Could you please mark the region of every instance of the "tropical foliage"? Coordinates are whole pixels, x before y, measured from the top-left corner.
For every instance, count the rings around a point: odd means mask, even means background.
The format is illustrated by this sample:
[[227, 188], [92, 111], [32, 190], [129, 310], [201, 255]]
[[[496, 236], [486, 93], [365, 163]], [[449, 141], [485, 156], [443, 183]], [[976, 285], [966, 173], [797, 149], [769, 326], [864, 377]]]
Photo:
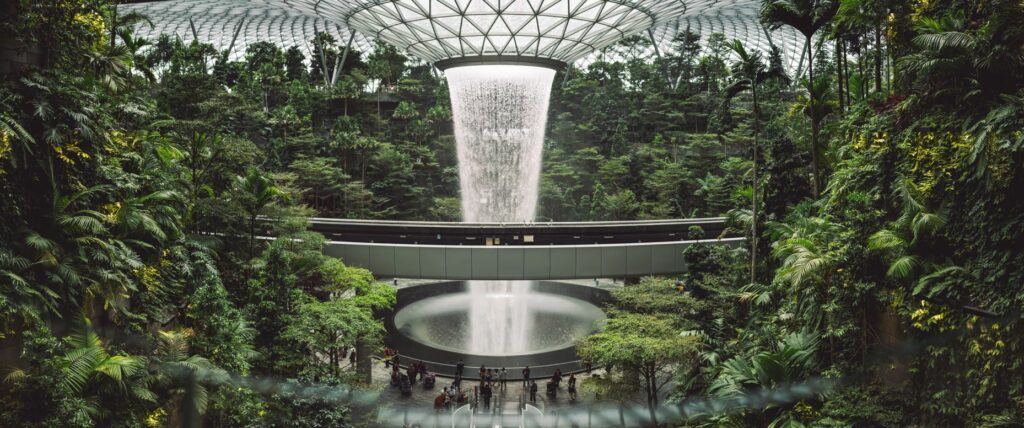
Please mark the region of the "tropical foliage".
[[[1024, 7], [1019, 0], [765, 0], [759, 16], [768, 28], [793, 29], [805, 37], [798, 70], [785, 70], [779, 47], [762, 52], [719, 34], [680, 33], [650, 57], [651, 41], [641, 34], [557, 75], [552, 95], [538, 219], [583, 221], [728, 216], [731, 232], [750, 238], [738, 249], [704, 241], [682, 253], [691, 271], [674, 278], [646, 278], [614, 292], [605, 328], [580, 342], [579, 354], [612, 374], [587, 383], [605, 397], [649, 407], [704, 399], [711, 404], [678, 423], [697, 426], [1015, 426], [1024, 418], [1024, 346], [1020, 308], [1024, 302], [1024, 203], [1018, 195], [1024, 181]], [[0, 426], [331, 426], [359, 424], [368, 412], [341, 392], [365, 383], [368, 358], [382, 345], [382, 312], [394, 304], [394, 288], [321, 253], [324, 237], [307, 230], [307, 217], [458, 221], [457, 169], [447, 84], [430, 66], [381, 43], [371, 52], [347, 51], [343, 42], [320, 33], [303, 48], [254, 42], [239, 61], [211, 46], [166, 35], [150, 41], [136, 34], [146, 17], [118, 14], [106, 0], [17, 1], [0, 5], [0, 58], [5, 70], [0, 99]], [[259, 239], [267, 231], [282, 239]]]

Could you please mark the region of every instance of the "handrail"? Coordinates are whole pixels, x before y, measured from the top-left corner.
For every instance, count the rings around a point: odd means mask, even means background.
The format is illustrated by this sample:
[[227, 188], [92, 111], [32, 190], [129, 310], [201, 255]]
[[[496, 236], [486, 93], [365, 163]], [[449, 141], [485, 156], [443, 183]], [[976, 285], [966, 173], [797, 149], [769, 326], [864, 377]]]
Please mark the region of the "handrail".
[[[458, 413], [462, 410], [467, 409], [465, 408], [470, 407], [470, 404], [466, 404], [457, 408], [453, 408], [452, 415], [451, 414], [452, 422], [452, 428], [456, 428], [456, 417]], [[470, 415], [471, 425], [473, 420], [472, 415], [472, 409], [470, 412], [471, 417]]]
[[[346, 224], [357, 225], [374, 225], [398, 227], [405, 226], [413, 226], [417, 227], [426, 226], [447, 228], [448, 227], [466, 228], [481, 227], [485, 228], [504, 227], [565, 227], [630, 226], [686, 224], [717, 222], [726, 222], [726, 217], [687, 218], [683, 219], [644, 220], [612, 221], [562, 222], [479, 222], [472, 223], [464, 222], [403, 221], [399, 220], [338, 219], [334, 218], [328, 218], [312, 217], [308, 219], [311, 223], [316, 223], [342, 225]], [[274, 219], [263, 217], [262, 221], [272, 221]]]
[[697, 244], [732, 244], [746, 241], [746, 237], [722, 238], [664, 240], [645, 242], [605, 243], [583, 244], [576, 243], [566, 244], [518, 245], [473, 245], [402, 243], [386, 243], [331, 240], [324, 242], [329, 245], [350, 245], [383, 248], [406, 248], [410, 247], [427, 248], [478, 249], [496, 250], [525, 248], [532, 249], [559, 248], [614, 248], [666, 246], [684, 244], [690, 245]]
[[[531, 369], [562, 366], [575, 363], [582, 366], [582, 360], [577, 359], [558, 363], [538, 365], [530, 365]], [[422, 362], [433, 368], [439, 367], [454, 368], [458, 365], [446, 363], [441, 363], [417, 358], [414, 362]], [[435, 369], [427, 371], [437, 377], [454, 379], [456, 376]], [[514, 369], [522, 369], [527, 366], [504, 366], [511, 374]], [[577, 370], [566, 371], [565, 374], [581, 373], [586, 371], [585, 367]], [[471, 379], [480, 380], [480, 377], [464, 376], [459, 376], [464, 380]], [[372, 357], [383, 361], [387, 360], [382, 356], [376, 355]], [[407, 368], [408, 365], [399, 364], [399, 368]], [[403, 354], [402, 359], [407, 358]]]
[[544, 412], [539, 408], [531, 404], [525, 404], [521, 419], [522, 421], [520, 425], [525, 428], [526, 424], [526, 416], [530, 408], [534, 409], [542, 420], [544, 416]]

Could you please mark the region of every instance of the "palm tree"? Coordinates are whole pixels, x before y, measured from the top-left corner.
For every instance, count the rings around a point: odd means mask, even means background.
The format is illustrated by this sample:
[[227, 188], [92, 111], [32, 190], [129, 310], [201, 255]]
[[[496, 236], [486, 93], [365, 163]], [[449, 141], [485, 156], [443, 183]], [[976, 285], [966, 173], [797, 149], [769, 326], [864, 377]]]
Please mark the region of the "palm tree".
[[[838, 3], [833, 0], [766, 0], [761, 11], [761, 20], [773, 30], [786, 26], [791, 27], [804, 35], [808, 61], [808, 81], [813, 83], [815, 79], [813, 67], [814, 59], [813, 36], [832, 19], [838, 8]], [[810, 145], [812, 154], [813, 183], [813, 190], [815, 198], [819, 197], [822, 185], [820, 169], [820, 157], [818, 143], [819, 126], [812, 121], [812, 128]], [[808, 86], [809, 98], [815, 99], [814, 86]]]
[[[869, 237], [868, 246], [869, 250], [879, 253], [888, 262], [887, 276], [896, 280], [904, 280], [916, 275], [941, 270], [940, 267], [919, 257], [916, 253], [922, 253], [927, 240], [946, 224], [946, 216], [940, 212], [929, 212], [920, 201], [909, 180], [903, 179], [898, 182], [894, 190], [895, 195], [902, 203], [902, 214], [888, 228], [880, 230]], [[918, 281], [918, 288], [924, 288], [919, 285], [927, 276]]]
[[26, 319], [33, 319], [39, 316], [38, 306], [54, 308], [57, 302], [56, 294], [47, 285], [32, 282], [26, 276], [31, 265], [30, 260], [5, 248], [0, 248], [0, 285], [5, 291], [5, 298], [15, 314]]
[[[12, 152], [14, 143], [19, 143], [20, 151], [24, 154], [31, 155], [35, 141], [31, 134], [24, 128], [17, 118], [8, 113], [16, 110], [10, 105], [14, 97], [9, 94], [2, 99], [0, 99], [0, 159], [7, 157], [8, 153]], [[11, 156], [12, 164], [17, 165], [17, 156]]]
[[[200, 355], [189, 355], [188, 335], [180, 331], [160, 331], [158, 344], [154, 355], [150, 360], [150, 364], [153, 369], [155, 384], [168, 389], [176, 396], [183, 396], [184, 400], [177, 404], [179, 412], [186, 418], [204, 414], [208, 403], [208, 392], [207, 385], [217, 386], [229, 383], [230, 377], [228, 373]], [[178, 400], [168, 400], [174, 403]]]
[[813, 82], [807, 81], [804, 82], [805, 86], [811, 89], [806, 96], [801, 96], [797, 101], [804, 115], [811, 120], [813, 125], [819, 129], [825, 118], [836, 110], [836, 104], [831, 100], [834, 93], [828, 78], [820, 78]]
[[265, 208], [276, 200], [288, 196], [285, 192], [273, 185], [271, 179], [255, 168], [250, 168], [246, 176], [236, 176], [234, 186], [240, 197], [238, 198], [249, 217], [249, 247], [250, 257], [254, 257], [256, 227], [258, 219]]
[[[145, 370], [146, 360], [140, 357], [121, 355], [110, 355], [99, 337], [93, 329], [89, 320], [83, 316], [81, 327], [65, 340], [71, 348], [57, 361], [64, 375], [58, 386], [70, 395], [100, 396], [110, 394], [117, 394], [130, 399], [152, 402], [156, 400], [156, 396], [149, 388], [149, 380]], [[87, 399], [84, 401], [92, 406], [85, 408], [88, 415], [82, 415], [92, 419], [103, 413], [98, 404], [100, 399]]]
[[939, 97], [948, 94], [954, 102], [969, 101], [967, 95], [981, 93], [975, 90], [981, 82], [978, 71], [982, 57], [980, 53], [988, 49], [976, 35], [967, 32], [968, 23], [965, 17], [957, 15], [948, 15], [938, 19], [923, 17], [916, 22], [915, 29], [919, 34], [912, 40], [916, 51], [899, 59], [898, 64], [902, 72], [908, 73], [912, 83], [931, 97]]
[[154, 82], [156, 78], [154, 71], [149, 65], [144, 54], [145, 48], [151, 45], [150, 41], [142, 37], [136, 36], [133, 28], [128, 28], [117, 31], [122, 42], [126, 53], [130, 59], [128, 73], [139, 72], [148, 82]]
[[727, 107], [729, 101], [740, 93], [749, 90], [753, 99], [753, 152], [752, 185], [752, 217], [750, 222], [752, 235], [751, 252], [750, 278], [751, 283], [756, 282], [756, 271], [759, 237], [757, 224], [759, 200], [759, 188], [758, 181], [759, 159], [760, 113], [758, 85], [770, 77], [781, 77], [769, 75], [760, 51], [748, 52], [739, 40], [733, 40], [728, 46], [737, 55], [737, 61], [732, 64], [732, 73], [736, 80], [725, 89], [725, 101]]
[[146, 195], [130, 197], [114, 205], [115, 208], [110, 216], [110, 221], [119, 235], [126, 238], [133, 237], [145, 237], [156, 243], [164, 242], [167, 238], [170, 231], [172, 235], [178, 233], [177, 221], [181, 217], [178, 208], [181, 198], [178, 192], [171, 190], [159, 190]]
[[116, 4], [111, 8], [108, 25], [110, 29], [108, 50], [114, 53], [118, 45], [116, 41], [120, 40], [123, 49], [119, 52], [128, 59], [128, 74], [137, 71], [150, 82], [155, 81], [155, 76], [142, 52], [150, 43], [146, 38], [137, 37], [135, 29], [144, 24], [151, 29], [155, 26], [152, 21], [146, 16], [137, 12], [132, 12], [119, 15]]
[[769, 225], [773, 241], [772, 255], [783, 263], [776, 272], [775, 281], [789, 285], [788, 294], [796, 299], [797, 310], [802, 319], [808, 320], [808, 325], [818, 327], [823, 321], [821, 307], [826, 301], [829, 282], [835, 266], [839, 260], [831, 245], [839, 236], [840, 227], [826, 218], [800, 216], [787, 223], [773, 223]]
[[750, 388], [770, 388], [791, 385], [803, 380], [805, 376], [814, 366], [814, 356], [817, 351], [819, 338], [816, 334], [807, 332], [790, 333], [776, 344], [776, 350], [759, 352], [750, 360], [740, 357], [735, 357], [723, 363], [723, 370], [710, 388], [717, 396], [726, 396], [745, 392]]

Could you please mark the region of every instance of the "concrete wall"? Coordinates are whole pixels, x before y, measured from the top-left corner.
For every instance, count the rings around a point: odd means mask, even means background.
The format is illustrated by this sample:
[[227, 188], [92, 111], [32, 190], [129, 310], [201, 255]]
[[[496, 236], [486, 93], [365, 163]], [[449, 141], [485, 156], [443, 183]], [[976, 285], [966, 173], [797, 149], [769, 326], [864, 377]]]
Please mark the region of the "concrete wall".
[[340, 258], [348, 265], [367, 268], [380, 278], [413, 278], [451, 280], [546, 280], [596, 278], [620, 278], [683, 273], [687, 271], [682, 252], [686, 247], [698, 242], [736, 246], [742, 242], [744, 238], [731, 239], [650, 243], [566, 246], [446, 246], [358, 243], [329, 241], [324, 251], [327, 255]]

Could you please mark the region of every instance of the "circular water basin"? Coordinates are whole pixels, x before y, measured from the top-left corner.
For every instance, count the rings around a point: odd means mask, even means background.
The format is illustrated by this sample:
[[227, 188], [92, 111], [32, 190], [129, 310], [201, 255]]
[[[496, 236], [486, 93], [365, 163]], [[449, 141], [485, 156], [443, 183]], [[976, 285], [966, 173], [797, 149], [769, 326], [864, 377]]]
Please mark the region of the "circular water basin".
[[597, 331], [606, 319], [599, 305], [610, 300], [609, 292], [595, 287], [547, 281], [457, 281], [418, 285], [399, 289], [396, 306], [386, 322], [388, 333], [385, 344], [401, 353], [404, 361], [424, 361], [431, 372], [446, 376], [457, 375], [456, 364], [462, 360], [466, 368], [463, 375], [474, 377], [478, 366], [493, 368], [508, 367], [510, 379], [518, 379], [523, 366], [530, 366], [534, 378], [549, 376], [557, 369], [565, 373], [583, 369], [574, 345], [577, 340]]
[[[506, 356], [547, 352], [572, 346], [576, 340], [594, 332], [605, 318], [603, 311], [595, 305], [574, 297], [535, 291], [524, 293], [483, 293], [461, 292], [426, 298], [406, 305], [394, 316], [394, 325], [398, 332], [412, 340], [431, 347], [456, 352], [477, 355]], [[494, 307], [513, 307], [506, 312], [510, 319], [497, 319], [481, 317], [473, 312], [481, 311], [493, 314], [501, 310]], [[497, 347], [482, 342], [501, 342]], [[483, 327], [473, 324], [484, 322]], [[514, 340], [518, 334], [524, 337]]]

